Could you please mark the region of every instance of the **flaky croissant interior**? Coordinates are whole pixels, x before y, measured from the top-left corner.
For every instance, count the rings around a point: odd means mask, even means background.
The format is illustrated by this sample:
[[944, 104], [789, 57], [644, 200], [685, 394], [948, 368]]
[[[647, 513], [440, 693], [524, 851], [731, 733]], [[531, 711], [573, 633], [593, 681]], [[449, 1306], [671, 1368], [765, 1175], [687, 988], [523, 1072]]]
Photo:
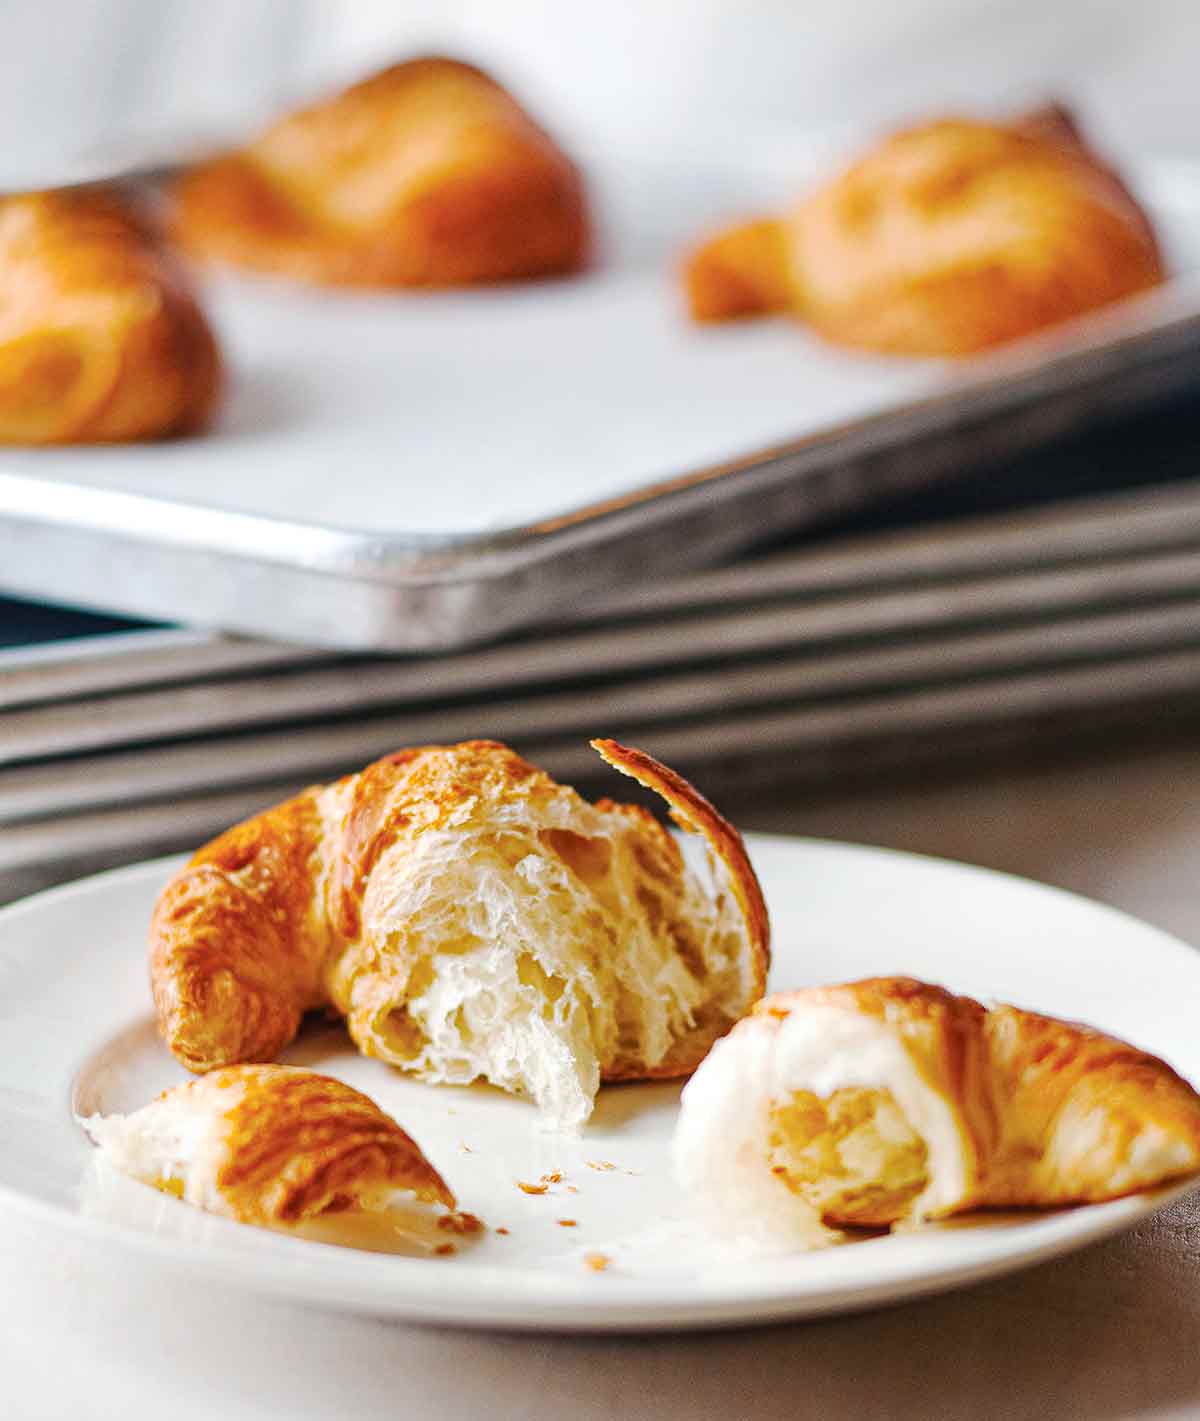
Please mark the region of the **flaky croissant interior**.
[[648, 756], [610, 741], [594, 742], [607, 761], [663, 795], [680, 821], [698, 830], [709, 849], [689, 864], [678, 842], [647, 810], [606, 800], [591, 805], [500, 744], [481, 741], [402, 752], [238, 826], [206, 848], [165, 888], [151, 928], [151, 975], [160, 1028], [173, 1053], [193, 1071], [274, 1057], [293, 1036], [304, 1012], [323, 1005], [343, 1015], [358, 1048], [431, 1081], [465, 1084], [480, 1078], [534, 1099], [550, 1122], [570, 1129], [586, 1119], [601, 1081], [686, 1074], [763, 992], [769, 941], [765, 906], [739, 835], [690, 785]]
[[908, 978], [880, 978], [841, 986], [788, 992], [765, 999], [711, 1053], [686, 1088], [672, 1151], [679, 1181], [714, 1227], [769, 1247], [810, 1246], [836, 1241], [849, 1227], [882, 1227], [985, 1207], [1050, 1206], [1107, 1200], [1200, 1170], [1200, 1096], [1164, 1062], [1088, 1027], [1001, 1005], [991, 1008]]
[[768, 1164], [773, 1174], [811, 1205], [822, 1221], [834, 1220], [841, 1224], [886, 1225], [903, 1216], [928, 1185], [929, 1159], [927, 1146], [887, 1088], [839, 1087], [824, 1097], [805, 1089], [789, 1092], [769, 1111]]

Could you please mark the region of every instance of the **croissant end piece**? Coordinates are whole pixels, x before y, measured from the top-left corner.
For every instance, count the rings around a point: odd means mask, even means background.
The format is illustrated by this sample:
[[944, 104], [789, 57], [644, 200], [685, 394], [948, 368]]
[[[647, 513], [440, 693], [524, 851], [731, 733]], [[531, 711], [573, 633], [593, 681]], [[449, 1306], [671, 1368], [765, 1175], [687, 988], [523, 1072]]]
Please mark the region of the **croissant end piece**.
[[214, 339], [179, 270], [132, 209], [112, 193], [91, 188], [0, 197], [0, 443], [43, 444], [131, 441], [194, 431], [206, 423], [220, 390], [219, 358]]
[[273, 1057], [293, 1036], [305, 1011], [324, 1006], [342, 1013], [359, 1048], [431, 1081], [466, 1084], [480, 1077], [533, 1098], [550, 1121], [570, 1129], [588, 1117], [600, 1081], [685, 1075], [763, 993], [770, 942], [765, 905], [739, 835], [692, 787], [648, 756], [610, 741], [595, 742], [605, 759], [663, 795], [676, 813], [706, 841], [705, 861], [690, 866], [676, 838], [645, 809], [604, 800], [592, 805], [496, 741], [404, 750], [328, 787], [314, 789], [235, 828], [202, 850], [159, 897], [151, 929], [151, 977], [160, 1028], [173, 1053], [192, 1071]]
[[792, 300], [787, 278], [787, 259], [783, 223], [773, 218], [763, 218], [723, 231], [698, 247], [684, 262], [684, 283], [690, 315], [698, 322], [717, 321], [789, 311]]
[[176, 186], [175, 237], [200, 256], [313, 282], [383, 287], [447, 287], [573, 272], [586, 262], [590, 233], [582, 183], [572, 162], [501, 86], [473, 66], [438, 57], [397, 64], [312, 107], [283, 118], [246, 148], [195, 169]]
[[899, 354], [962, 356], [1019, 337], [1146, 289], [1164, 280], [1164, 265], [1150, 221], [1114, 171], [1089, 150], [1066, 111], [1054, 107], [1001, 125], [951, 117], [896, 133], [779, 219], [740, 226], [707, 241], [687, 262], [688, 301], [696, 319], [719, 319], [787, 309], [834, 343]]
[[419, 1200], [455, 1209], [455, 1197], [406, 1132], [366, 1096], [336, 1080], [307, 1070], [272, 1065], [230, 1067], [167, 1091], [158, 1100], [127, 1116], [94, 1116], [80, 1122], [117, 1168], [205, 1210], [242, 1222], [263, 1225], [289, 1223], [348, 1208], [380, 1209], [396, 1191], [412, 1192]]
[[1200, 1171], [1200, 1096], [1163, 1061], [1092, 1029], [1003, 1005], [992, 1008], [911, 979], [882, 977], [845, 985], [781, 993], [763, 1000], [711, 1053], [686, 1088], [673, 1146], [676, 1177], [717, 1230], [773, 1247], [815, 1246], [837, 1240], [839, 1229], [940, 1217], [979, 1207], [1055, 1206], [1108, 1200]]

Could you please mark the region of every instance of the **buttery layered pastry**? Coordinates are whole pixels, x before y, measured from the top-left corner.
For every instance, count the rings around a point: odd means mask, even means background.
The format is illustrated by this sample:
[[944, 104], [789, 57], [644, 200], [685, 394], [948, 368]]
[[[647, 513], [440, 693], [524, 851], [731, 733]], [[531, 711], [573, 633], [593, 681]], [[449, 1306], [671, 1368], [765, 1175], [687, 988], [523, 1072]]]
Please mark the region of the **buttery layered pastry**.
[[195, 431], [208, 421], [220, 388], [220, 361], [214, 338], [182, 274], [137, 210], [116, 192], [92, 188], [0, 197], [0, 443], [31, 445], [140, 440]]
[[677, 1181], [716, 1231], [766, 1250], [811, 1247], [838, 1241], [848, 1228], [879, 1228], [987, 1207], [1054, 1206], [1105, 1201], [1200, 1170], [1200, 1096], [1163, 1061], [1088, 1027], [1004, 1005], [991, 1007], [908, 978], [877, 978], [844, 985], [784, 992], [765, 999], [715, 1047], [685, 1089], [672, 1148]]
[[643, 753], [606, 740], [592, 743], [608, 763], [663, 796], [676, 819], [704, 841], [696, 862], [689, 864], [675, 838], [644, 808], [602, 800], [592, 805], [496, 741], [403, 750], [333, 784], [314, 788], [230, 831], [203, 849], [163, 891], [151, 927], [151, 978], [160, 1031], [176, 1057], [193, 1072], [273, 1058], [295, 1034], [306, 1011], [325, 1007], [343, 1016], [358, 1048], [430, 1081], [466, 1084], [478, 1078], [533, 1098], [549, 1122], [570, 1129], [588, 1118], [600, 1082], [686, 1075], [763, 993], [768, 959], [768, 922], [761, 892], [738, 832], [687, 782]]
[[307, 1070], [275, 1065], [247, 1065], [223, 1069], [165, 1092], [156, 1101], [128, 1115], [92, 1116], [80, 1122], [117, 1169], [205, 1210], [240, 1222], [262, 1225], [288, 1224], [347, 1209], [382, 1210], [399, 1191], [454, 1210], [455, 1196], [406, 1132], [368, 1097], [335, 1079]]
[[690, 253], [683, 278], [691, 315], [700, 322], [774, 313], [790, 313], [835, 344], [908, 355], [966, 355], [1022, 336], [1151, 287], [1165, 278], [1162, 258], [1151, 223], [1116, 173], [1090, 150], [1066, 111], [1053, 106], [1007, 124], [950, 117], [893, 134], [832, 181], [784, 213], [762, 217], [719, 233]]
[[246, 147], [202, 165], [184, 177], [175, 187], [174, 237], [188, 250], [203, 257], [311, 282], [381, 287], [448, 287], [568, 273], [584, 265], [589, 248], [589, 226], [582, 181], [573, 163], [503, 87], [471, 65], [444, 58], [423, 58], [395, 65], [328, 99], [281, 119]]

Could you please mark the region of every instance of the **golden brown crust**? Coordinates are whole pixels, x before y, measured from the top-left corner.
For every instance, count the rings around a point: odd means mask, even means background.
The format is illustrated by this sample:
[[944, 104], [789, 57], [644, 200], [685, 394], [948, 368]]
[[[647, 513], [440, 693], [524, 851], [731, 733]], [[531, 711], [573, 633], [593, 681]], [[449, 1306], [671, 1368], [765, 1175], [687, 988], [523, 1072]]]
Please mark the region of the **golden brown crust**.
[[[401, 1065], [411, 1060], [404, 1011], [417, 969], [430, 974], [429, 947], [402, 922], [380, 921], [378, 867], [387, 855], [387, 876], [402, 873], [408, 855], [416, 863], [427, 834], [484, 826], [492, 836], [488, 852], [504, 852], [503, 818], [543, 825], [534, 842], [577, 874], [606, 873], [610, 845], [573, 832], [574, 815], [591, 812], [575, 794], [498, 742], [472, 741], [399, 751], [324, 789], [317, 787], [235, 828], [208, 845], [164, 890], [151, 923], [150, 971], [160, 1031], [176, 1057], [194, 1072], [274, 1056], [294, 1036], [304, 1012], [325, 1004], [344, 1015], [359, 1049]], [[746, 1007], [764, 991], [770, 939], [765, 904], [739, 834], [686, 781], [642, 753], [605, 740], [596, 746], [611, 764], [664, 795], [680, 823], [702, 834], [729, 872], [731, 892], [745, 924], [742, 996]], [[626, 835], [639, 881], [639, 910], [653, 916], [671, 950], [694, 976], [701, 949], [689, 924], [683, 858], [675, 838], [645, 808], [602, 801], [595, 808], [629, 823], [629, 830], [601, 821], [604, 832]], [[606, 1080], [689, 1073], [740, 1010], [715, 999], [654, 1066], [626, 1052], [601, 1065]], [[589, 867], [591, 853], [604, 860]]]
[[271, 1060], [295, 1034], [305, 1011], [323, 1002], [320, 974], [330, 941], [313, 901], [322, 828], [312, 790], [232, 829], [197, 852], [191, 864], [173, 878], [157, 902], [150, 929], [152, 990], [161, 1032], [183, 1065], [198, 1071], [233, 1062]]
[[[1190, 1085], [1162, 1060], [1089, 1027], [1002, 1005], [989, 1010], [985, 1024], [998, 1113], [1005, 1128], [987, 1182], [987, 1204], [994, 1206], [1095, 1202], [1156, 1183], [1128, 1172], [1140, 1137], [1152, 1129], [1190, 1149], [1192, 1161], [1175, 1172], [1185, 1173], [1200, 1166], [1200, 1099]], [[1088, 1148], [1066, 1151], [1055, 1146], [1068, 1121]], [[1124, 1183], [1114, 1189], [1113, 1180], [1126, 1174]]]
[[[711, 803], [683, 777], [648, 754], [610, 739], [596, 739], [590, 743], [609, 765], [661, 796], [669, 805], [672, 818], [682, 827], [701, 836], [728, 871], [730, 886], [742, 914], [749, 946], [751, 973], [750, 1002], [756, 1002], [764, 993], [770, 961], [770, 932], [769, 917], [759, 881], [746, 852], [741, 834]], [[699, 1063], [700, 1056], [688, 1069]]]
[[439, 827], [451, 819], [459, 807], [478, 798], [517, 798], [551, 794], [558, 788], [551, 779], [498, 741], [474, 740], [453, 747], [431, 746], [407, 749], [383, 757], [352, 778], [349, 805], [341, 824], [341, 841], [334, 874], [333, 918], [339, 933], [348, 940], [359, 935], [362, 897], [373, 869], [383, 851], [404, 831]]
[[[1165, 277], [1162, 258], [1149, 220], [1115, 172], [1089, 149], [1066, 111], [1051, 107], [1004, 125], [948, 118], [895, 133], [781, 219], [783, 272], [760, 255], [758, 285], [766, 290], [783, 280], [793, 313], [833, 342], [889, 353], [962, 356], [1022, 336], [1153, 286]], [[723, 250], [739, 253], [738, 232], [737, 228], [703, 247], [695, 260], [716, 261]], [[779, 308], [765, 298], [756, 305], [751, 295], [742, 307], [730, 306], [729, 315]], [[706, 318], [720, 318], [719, 301]]]
[[754, 219], [725, 230], [704, 241], [686, 257], [682, 274], [689, 315], [698, 322], [713, 322], [787, 311], [791, 304], [783, 226], [777, 218]]
[[220, 360], [211, 332], [181, 273], [133, 208], [114, 193], [93, 188], [0, 197], [0, 443], [49, 444], [129, 441], [193, 432], [206, 424], [220, 391]]
[[1156, 233], [1149, 217], [1118, 170], [1104, 159], [1098, 151], [1089, 144], [1076, 118], [1066, 106], [1056, 102], [1051, 102], [1016, 116], [1011, 125], [1014, 131], [1043, 142], [1057, 145], [1088, 164], [1096, 178], [1108, 183], [1130, 221], [1141, 226], [1144, 243], [1157, 254], [1160, 265], [1162, 260]]
[[795, 211], [787, 222], [790, 252], [804, 318], [831, 340], [898, 353], [961, 355], [1010, 340], [1145, 289], [1163, 279], [1162, 263], [1142, 212], [1085, 149], [1019, 129], [947, 119], [896, 135]]
[[[974, 1000], [910, 978], [893, 977], [779, 993], [759, 1002], [751, 1016], [780, 1025], [793, 1010], [809, 1005], [830, 1006], [875, 1018], [897, 1034], [925, 1081], [953, 1106], [970, 1156], [966, 1163], [966, 1192], [954, 1201], [953, 1212], [975, 1207], [1053, 1206], [1109, 1200], [1200, 1169], [1200, 1096], [1164, 1061], [1086, 1026], [1002, 1005], [986, 1009]], [[1141, 1148], [1151, 1137], [1156, 1155], [1142, 1157]]]
[[454, 1195], [408, 1134], [367, 1096], [332, 1078], [312, 1072], [273, 1066], [238, 1066], [219, 1071], [185, 1089], [212, 1084], [218, 1089], [241, 1086], [225, 1118], [223, 1159], [215, 1184], [233, 1216], [246, 1223], [292, 1223], [353, 1205], [362, 1199], [389, 1189], [410, 1191], [423, 1200], [455, 1208]]
[[392, 66], [333, 97], [282, 119], [247, 148], [200, 167], [182, 179], [175, 189], [174, 236], [195, 254], [311, 282], [382, 287], [447, 287], [558, 274], [577, 270], [587, 261], [589, 227], [581, 180], [573, 164], [502, 87], [472, 65], [429, 57]]

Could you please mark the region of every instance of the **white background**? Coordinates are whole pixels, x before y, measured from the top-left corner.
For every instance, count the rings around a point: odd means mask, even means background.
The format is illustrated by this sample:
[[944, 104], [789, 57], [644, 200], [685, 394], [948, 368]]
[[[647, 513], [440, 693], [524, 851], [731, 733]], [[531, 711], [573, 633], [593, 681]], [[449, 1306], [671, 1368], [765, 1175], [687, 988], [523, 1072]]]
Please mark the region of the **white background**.
[[592, 141], [698, 142], [712, 129], [753, 129], [768, 124], [824, 126], [874, 119], [884, 122], [945, 107], [1005, 104], [1054, 91], [1078, 102], [1105, 134], [1141, 146], [1192, 151], [1200, 141], [1195, 71], [1200, 47], [1200, 5], [1191, 0], [779, 0], [466, 0], [104, 0], [6, 0], [0, 8], [0, 165], [10, 167], [39, 152], [51, 156], [146, 125], [221, 126], [386, 58], [440, 46], [497, 67], [562, 133]]

